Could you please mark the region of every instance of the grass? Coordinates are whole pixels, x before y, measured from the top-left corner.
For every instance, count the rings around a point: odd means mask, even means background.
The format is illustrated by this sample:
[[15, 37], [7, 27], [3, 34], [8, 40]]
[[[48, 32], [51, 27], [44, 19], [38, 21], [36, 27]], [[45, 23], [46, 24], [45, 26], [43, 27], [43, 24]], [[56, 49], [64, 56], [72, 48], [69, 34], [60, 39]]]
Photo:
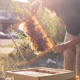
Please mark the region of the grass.
[[16, 70], [24, 67], [21, 65], [24, 65], [24, 62], [23, 61], [19, 61], [19, 58], [15, 56], [15, 59], [13, 55], [13, 59], [12, 56], [8, 55], [1, 55], [0, 53], [0, 69], [1, 67], [0, 72], [0, 77], [5, 77], [5, 71], [12, 70]]

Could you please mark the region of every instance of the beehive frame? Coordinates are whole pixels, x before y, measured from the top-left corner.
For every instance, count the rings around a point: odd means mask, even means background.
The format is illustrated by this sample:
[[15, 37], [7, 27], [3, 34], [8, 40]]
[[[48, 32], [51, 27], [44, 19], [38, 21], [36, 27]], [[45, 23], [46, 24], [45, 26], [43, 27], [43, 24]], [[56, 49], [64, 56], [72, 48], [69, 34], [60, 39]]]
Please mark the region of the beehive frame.
[[[21, 52], [17, 46], [16, 43], [13, 38], [9, 32], [10, 30], [16, 27], [30, 18], [31, 16], [27, 18], [12, 26], [7, 29], [7, 31], [15, 45], [20, 54], [24, 60], [26, 64], [28, 64], [39, 58], [41, 56], [50, 51], [52, 48], [49, 50], [45, 50], [47, 51], [43, 52], [39, 55], [32, 59], [28, 62], [26, 60]], [[54, 45], [50, 37], [48, 36], [49, 39], [52, 44], [53, 45]], [[40, 23], [39, 24], [42, 26]], [[45, 33], [47, 36], [46, 32]], [[32, 16], [33, 16], [33, 15], [32, 14]], [[37, 19], [37, 18], [36, 17], [36, 19]], [[39, 21], [39, 20], [38, 19], [38, 21]]]

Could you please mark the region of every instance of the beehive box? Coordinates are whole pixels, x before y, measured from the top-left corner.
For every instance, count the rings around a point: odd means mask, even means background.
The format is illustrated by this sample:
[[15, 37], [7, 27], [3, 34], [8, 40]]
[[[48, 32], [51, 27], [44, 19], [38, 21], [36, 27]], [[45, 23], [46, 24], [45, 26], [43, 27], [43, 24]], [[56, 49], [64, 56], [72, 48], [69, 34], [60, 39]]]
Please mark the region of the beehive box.
[[23, 70], [10, 71], [6, 71], [6, 77], [12, 77], [10, 76], [14, 77], [14, 80], [75, 80], [75, 72], [66, 70], [55, 69], [51, 68], [46, 68], [41, 67], [37, 68], [31, 68]]

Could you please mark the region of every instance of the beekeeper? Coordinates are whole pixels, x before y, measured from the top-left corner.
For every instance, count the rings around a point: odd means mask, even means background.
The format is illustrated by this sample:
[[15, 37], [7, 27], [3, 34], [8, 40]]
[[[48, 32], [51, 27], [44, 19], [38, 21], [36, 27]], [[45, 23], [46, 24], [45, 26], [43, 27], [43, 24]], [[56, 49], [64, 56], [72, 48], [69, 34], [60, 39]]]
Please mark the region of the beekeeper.
[[76, 75], [79, 76], [79, 80], [80, 80], [80, 0], [39, 0], [35, 1], [31, 6], [32, 6], [31, 12], [32, 10], [32, 12], [34, 15], [37, 11], [40, 4], [49, 10], [51, 14], [55, 12], [57, 16], [58, 16], [60, 21], [62, 24], [66, 29], [66, 33], [64, 43], [61, 44], [54, 47], [55, 53], [59, 53], [64, 51], [64, 67], [65, 69], [74, 71], [75, 68], [76, 70]]

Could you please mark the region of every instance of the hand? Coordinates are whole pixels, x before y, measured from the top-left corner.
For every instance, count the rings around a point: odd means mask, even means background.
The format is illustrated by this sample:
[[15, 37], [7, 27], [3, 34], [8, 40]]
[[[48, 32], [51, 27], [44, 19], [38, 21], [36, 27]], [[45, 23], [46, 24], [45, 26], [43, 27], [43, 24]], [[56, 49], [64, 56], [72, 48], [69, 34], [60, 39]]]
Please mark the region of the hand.
[[63, 43], [61, 44], [60, 44], [54, 47], [54, 49], [55, 53], [59, 53], [65, 51], [67, 48], [68, 50], [67, 46], [68, 45]]
[[31, 12], [34, 14], [36, 14], [39, 7], [41, 3], [41, 2], [42, 1], [38, 0], [37, 1], [31, 4]]

